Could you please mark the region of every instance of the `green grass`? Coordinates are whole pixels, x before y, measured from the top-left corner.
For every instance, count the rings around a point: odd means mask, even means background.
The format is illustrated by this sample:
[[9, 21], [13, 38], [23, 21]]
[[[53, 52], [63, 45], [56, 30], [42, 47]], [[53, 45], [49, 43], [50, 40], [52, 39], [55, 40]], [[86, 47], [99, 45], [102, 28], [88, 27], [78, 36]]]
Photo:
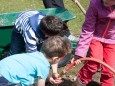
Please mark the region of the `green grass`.
[[[42, 0], [0, 0], [0, 13], [11, 12], [17, 12], [26, 10], [31, 9], [35, 10], [44, 9], [44, 4], [43, 6]], [[75, 4], [70, 0], [64, 0], [65, 9], [66, 7], [68, 10], [76, 15], [76, 18], [68, 22], [69, 29], [70, 29], [72, 33], [76, 34], [80, 34], [83, 21], [84, 21], [84, 16], [82, 12], [80, 10], [76, 4]], [[89, 0], [78, 0], [84, 8], [86, 10], [88, 6], [89, 2]]]

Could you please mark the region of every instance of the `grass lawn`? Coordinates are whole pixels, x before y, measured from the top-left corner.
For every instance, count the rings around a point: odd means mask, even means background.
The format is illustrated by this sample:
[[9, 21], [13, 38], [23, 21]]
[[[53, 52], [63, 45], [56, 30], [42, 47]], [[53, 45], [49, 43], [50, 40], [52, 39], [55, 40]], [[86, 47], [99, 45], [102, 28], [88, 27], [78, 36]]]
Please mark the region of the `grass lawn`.
[[[18, 12], [27, 10], [31, 9], [36, 10], [44, 9], [44, 4], [43, 6], [42, 0], [0, 0], [0, 13], [16, 12]], [[67, 9], [71, 12], [76, 15], [76, 18], [68, 22], [69, 29], [70, 29], [73, 34], [80, 34], [81, 32], [81, 28], [84, 20], [84, 16], [83, 14], [76, 4], [73, 3], [72, 0], [64, 0], [64, 4], [66, 9]], [[62, 77], [66, 78], [66, 81], [67, 79], [69, 83], [64, 82], [66, 83], [63, 84], [62, 82], [63, 85], [57, 85], [60, 86], [70, 86], [72, 83], [73, 77], [75, 77], [76, 76], [78, 72], [84, 64], [85, 63], [81, 64], [80, 64], [74, 67]], [[78, 0], [84, 8], [86, 11], [88, 7], [88, 5], [90, 0]], [[100, 75], [98, 71], [95, 76], [94, 74], [94, 77], [92, 78], [98, 82], [99, 82]], [[63, 66], [62, 68], [59, 68], [59, 72], [61, 72], [63, 70]], [[50, 85], [48, 86], [52, 86], [54, 85]]]
[[[17, 12], [26, 10], [31, 9], [35, 10], [44, 9], [44, 4], [43, 6], [42, 0], [0, 0], [0, 6], [1, 10], [0, 8], [0, 13], [11, 12]], [[76, 34], [80, 34], [81, 30], [81, 27], [84, 20], [84, 16], [82, 12], [80, 10], [76, 4], [75, 4], [70, 0], [64, 0], [65, 9], [66, 7], [68, 10], [76, 15], [76, 18], [68, 22], [69, 29], [70, 29], [72, 33]], [[89, 0], [78, 0], [84, 8], [86, 10], [88, 6], [89, 2]]]

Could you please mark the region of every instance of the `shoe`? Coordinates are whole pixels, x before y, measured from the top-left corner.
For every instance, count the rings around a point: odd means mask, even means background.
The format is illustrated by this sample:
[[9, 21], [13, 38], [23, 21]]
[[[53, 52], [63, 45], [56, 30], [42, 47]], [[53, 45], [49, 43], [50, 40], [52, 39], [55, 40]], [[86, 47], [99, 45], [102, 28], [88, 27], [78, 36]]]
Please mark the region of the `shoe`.
[[79, 80], [81, 79], [77, 78], [76, 81], [71, 85], [74, 86], [85, 86], [87, 85], [83, 82]]
[[72, 42], [78, 42], [79, 41], [79, 37], [74, 36], [70, 34], [68, 37], [68, 39]]

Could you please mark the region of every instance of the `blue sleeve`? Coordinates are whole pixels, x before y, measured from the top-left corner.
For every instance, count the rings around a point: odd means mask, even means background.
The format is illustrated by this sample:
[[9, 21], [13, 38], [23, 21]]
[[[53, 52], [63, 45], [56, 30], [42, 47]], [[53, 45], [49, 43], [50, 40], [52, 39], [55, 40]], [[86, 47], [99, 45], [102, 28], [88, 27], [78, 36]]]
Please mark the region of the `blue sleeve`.
[[24, 35], [24, 39], [26, 46], [26, 52], [33, 52], [37, 51], [37, 38], [34, 31], [30, 28], [29, 30], [25, 31]]

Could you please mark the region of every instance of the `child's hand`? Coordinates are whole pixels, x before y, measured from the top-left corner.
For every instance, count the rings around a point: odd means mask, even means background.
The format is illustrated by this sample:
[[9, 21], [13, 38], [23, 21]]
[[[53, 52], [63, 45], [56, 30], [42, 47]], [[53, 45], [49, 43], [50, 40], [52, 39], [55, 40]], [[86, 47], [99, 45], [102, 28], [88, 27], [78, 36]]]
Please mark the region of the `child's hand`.
[[78, 59], [82, 57], [76, 56], [75, 55], [73, 59], [72, 57], [71, 63], [75, 62], [77, 65], [81, 63], [82, 62]]
[[60, 78], [58, 73], [55, 74], [53, 74], [53, 75], [49, 77], [49, 81], [53, 84], [59, 84], [63, 82], [61, 78], [61, 76]]

